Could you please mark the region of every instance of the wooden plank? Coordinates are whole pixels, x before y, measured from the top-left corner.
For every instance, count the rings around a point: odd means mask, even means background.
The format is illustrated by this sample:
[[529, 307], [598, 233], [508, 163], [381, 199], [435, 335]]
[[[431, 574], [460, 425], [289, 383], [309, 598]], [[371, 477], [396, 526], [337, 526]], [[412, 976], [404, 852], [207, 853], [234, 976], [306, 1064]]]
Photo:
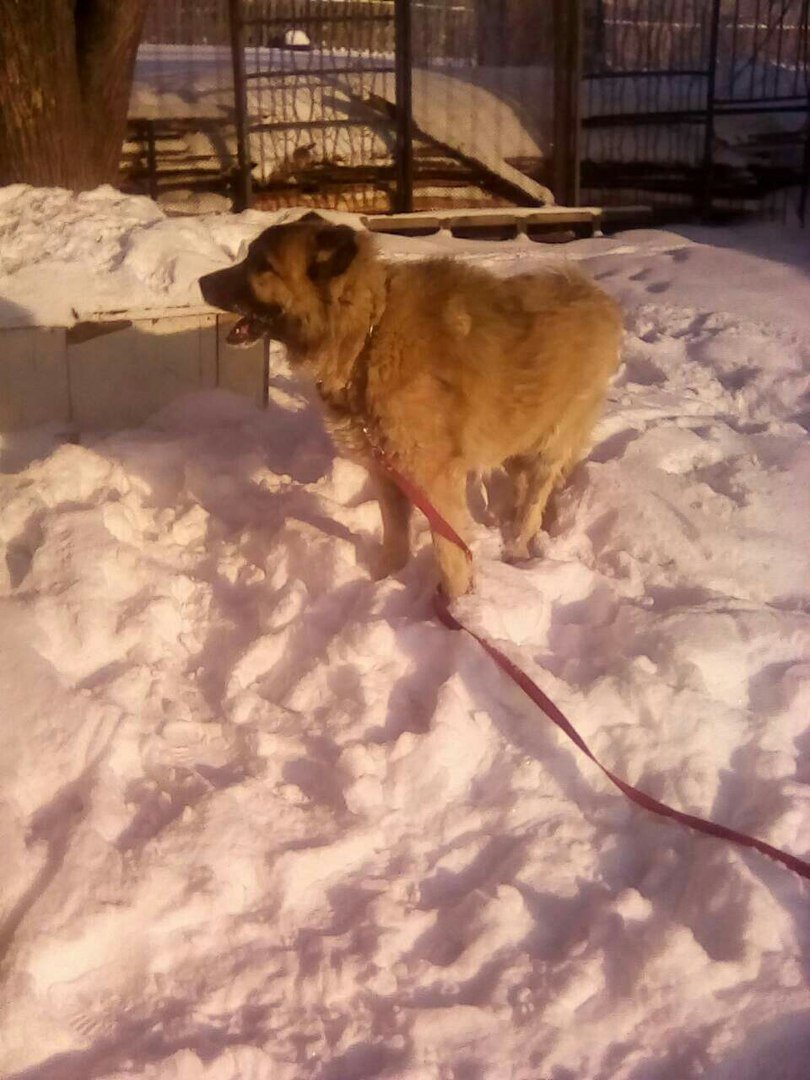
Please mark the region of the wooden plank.
[[174, 318], [184, 318], [192, 316], [215, 316], [219, 311], [201, 300], [197, 302], [178, 305], [155, 306], [145, 305], [136, 305], [123, 308], [99, 309], [94, 308], [86, 309], [77, 304], [76, 313], [81, 321], [101, 323], [119, 320], [138, 321], [153, 321]]
[[370, 232], [377, 233], [400, 234], [413, 236], [428, 235], [438, 232], [442, 227], [442, 223], [439, 218], [427, 213], [381, 215], [363, 218], [363, 224]]
[[532, 222], [548, 219], [558, 219], [562, 221], [583, 221], [600, 217], [603, 210], [599, 207], [572, 207], [561, 205], [551, 205], [543, 207], [505, 207], [494, 210], [490, 207], [472, 208], [440, 209], [425, 211], [418, 211], [408, 214], [385, 214], [361, 215], [361, 223], [372, 232], [390, 225], [421, 225], [446, 228], [463, 220], [465, 223], [473, 218], [508, 217], [513, 220], [524, 219]]
[[0, 430], [7, 431], [53, 422], [67, 422], [70, 418], [70, 405], [66, 356], [65, 333], [63, 328], [22, 327], [0, 330]]

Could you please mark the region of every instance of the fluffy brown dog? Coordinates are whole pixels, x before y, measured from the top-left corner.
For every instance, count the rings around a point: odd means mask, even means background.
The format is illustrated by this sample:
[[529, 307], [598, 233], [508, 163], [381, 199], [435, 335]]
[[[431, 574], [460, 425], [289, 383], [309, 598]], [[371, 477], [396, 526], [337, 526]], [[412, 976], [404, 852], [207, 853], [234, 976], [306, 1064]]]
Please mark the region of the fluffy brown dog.
[[[379, 449], [425, 491], [441, 514], [463, 535], [469, 523], [465, 484], [470, 471], [485, 474], [503, 465], [512, 482], [515, 503], [504, 524], [507, 558], [523, 558], [540, 527], [547, 498], [581, 456], [604, 401], [608, 382], [618, 363], [621, 323], [615, 302], [575, 270], [553, 270], [502, 278], [446, 258], [392, 266], [377, 257], [371, 236], [309, 214], [298, 222], [270, 227], [253, 241], [243, 262], [200, 279], [202, 294], [210, 305], [245, 315], [230, 334], [234, 343], [249, 343], [265, 333], [286, 345], [290, 364], [313, 379], [325, 406], [327, 424], [340, 450], [366, 466], [375, 478], [383, 523], [380, 575], [400, 570], [409, 556], [409, 503], [376, 462], [372, 450]], [[462, 551], [434, 533], [434, 544], [444, 590], [453, 598], [469, 590], [472, 572]]]

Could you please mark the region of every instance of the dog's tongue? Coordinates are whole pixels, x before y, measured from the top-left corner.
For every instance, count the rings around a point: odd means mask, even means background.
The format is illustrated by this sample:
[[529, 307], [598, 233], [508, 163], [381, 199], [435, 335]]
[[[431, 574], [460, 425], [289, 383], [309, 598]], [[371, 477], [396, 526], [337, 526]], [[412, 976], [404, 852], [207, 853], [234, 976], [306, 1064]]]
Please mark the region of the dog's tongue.
[[236, 322], [227, 335], [226, 340], [229, 345], [236, 346], [250, 346], [262, 336], [263, 332], [262, 324], [257, 320], [250, 317], [243, 317]]

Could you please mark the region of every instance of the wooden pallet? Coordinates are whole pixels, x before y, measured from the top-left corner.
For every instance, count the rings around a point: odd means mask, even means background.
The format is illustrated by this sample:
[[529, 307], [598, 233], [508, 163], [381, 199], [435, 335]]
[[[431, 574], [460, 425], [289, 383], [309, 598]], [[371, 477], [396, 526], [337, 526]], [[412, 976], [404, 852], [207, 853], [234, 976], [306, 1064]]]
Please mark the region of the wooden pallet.
[[588, 237], [600, 232], [602, 212], [598, 207], [575, 207], [548, 206], [539, 208], [477, 209], [454, 209], [391, 215], [368, 215], [361, 218], [363, 225], [372, 232], [409, 236], [425, 236], [445, 232], [459, 239], [514, 239], [523, 236], [546, 242], [558, 242], [569, 239]]

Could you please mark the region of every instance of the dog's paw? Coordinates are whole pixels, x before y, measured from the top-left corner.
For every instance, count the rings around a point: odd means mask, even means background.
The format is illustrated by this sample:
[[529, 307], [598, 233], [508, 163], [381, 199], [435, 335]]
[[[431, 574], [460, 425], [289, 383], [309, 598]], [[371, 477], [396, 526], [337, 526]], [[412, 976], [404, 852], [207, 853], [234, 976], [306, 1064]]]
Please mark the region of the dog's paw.
[[378, 581], [396, 574], [404, 568], [408, 560], [409, 552], [388, 549], [384, 547], [380, 547], [373, 552], [369, 559], [369, 571], [373, 580]]
[[462, 552], [454, 553], [441, 559], [440, 568], [440, 588], [443, 594], [450, 600], [456, 599], [471, 591], [473, 584], [473, 576], [471, 563]]
[[510, 539], [504, 544], [503, 553], [503, 561], [510, 564], [517, 564], [529, 561], [534, 557], [530, 549], [532, 545], [528, 542], [514, 539]]

